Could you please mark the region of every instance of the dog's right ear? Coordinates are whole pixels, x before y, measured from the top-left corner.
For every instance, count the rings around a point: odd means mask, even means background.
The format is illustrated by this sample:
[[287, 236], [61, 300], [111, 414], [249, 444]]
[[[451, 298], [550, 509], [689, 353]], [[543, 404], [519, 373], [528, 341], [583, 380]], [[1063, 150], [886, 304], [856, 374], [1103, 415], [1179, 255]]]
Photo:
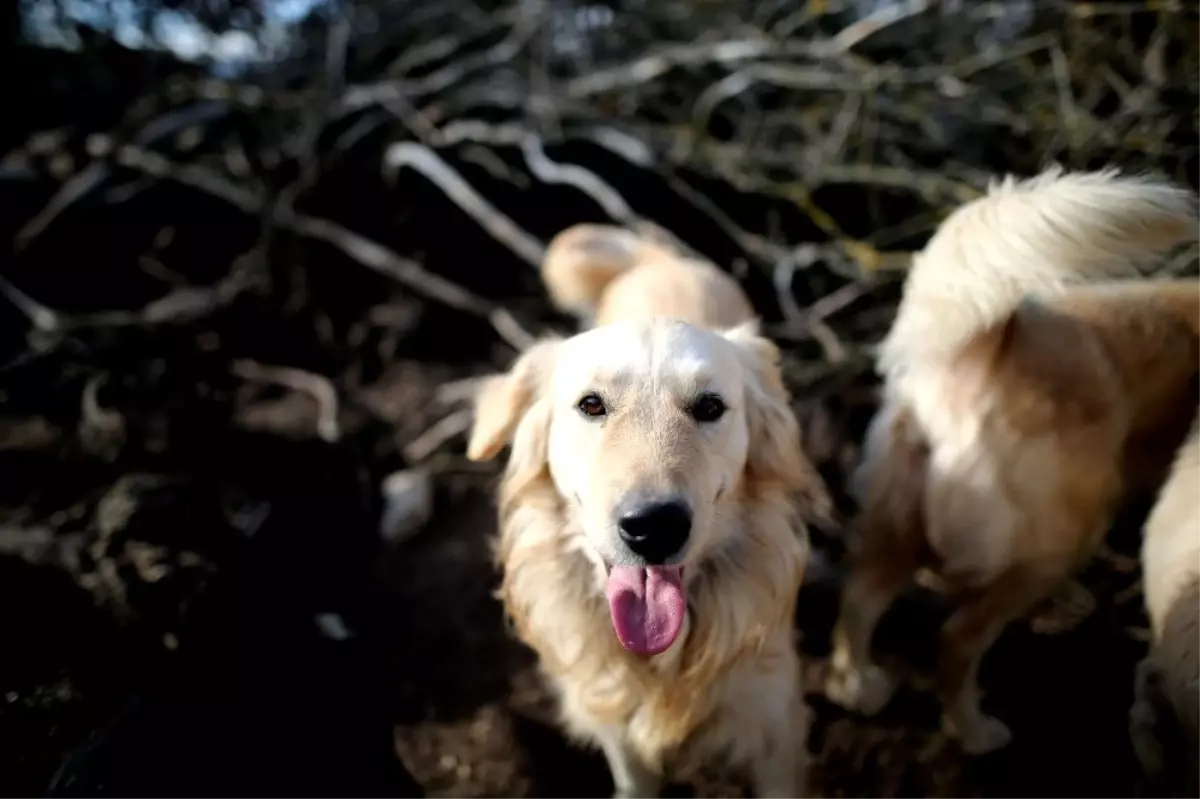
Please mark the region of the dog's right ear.
[[474, 461], [487, 461], [495, 457], [503, 447], [509, 443], [522, 417], [532, 406], [548, 380], [552, 370], [560, 339], [547, 339], [538, 342], [520, 356], [507, 373], [486, 378], [475, 400], [474, 418], [466, 453], [468, 459]]
[[799, 497], [803, 505], [806, 521], [814, 521], [827, 528], [834, 525], [834, 509], [828, 489], [819, 473], [803, 451], [798, 422], [790, 407], [788, 391], [784, 384], [780, 369], [780, 351], [772, 341], [760, 334], [758, 321], [754, 320], [725, 331], [722, 335], [742, 352], [749, 373], [747, 416], [751, 444], [747, 462], [747, 478], [754, 483], [782, 485]]

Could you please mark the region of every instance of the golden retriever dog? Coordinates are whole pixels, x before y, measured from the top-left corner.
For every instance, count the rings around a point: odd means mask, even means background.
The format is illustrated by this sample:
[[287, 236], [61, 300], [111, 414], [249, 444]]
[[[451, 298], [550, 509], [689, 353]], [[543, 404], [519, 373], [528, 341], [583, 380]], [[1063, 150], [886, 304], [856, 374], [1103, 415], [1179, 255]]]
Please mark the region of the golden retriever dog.
[[970, 754], [1004, 747], [1012, 736], [1002, 721], [982, 713], [977, 679], [980, 661], [1005, 627], [1052, 593], [1102, 541], [1116, 506], [1135, 491], [1152, 492], [1165, 476], [1197, 403], [1200, 280], [1140, 281], [1137, 268], [1197, 234], [1196, 199], [1183, 189], [1111, 171], [1069, 174], [1055, 168], [1026, 181], [1008, 178], [949, 216], [914, 261], [894, 324], [878, 350], [878, 368], [884, 379], [883, 404], [869, 427], [853, 489], [859, 502], [827, 691], [836, 702], [870, 715], [886, 704], [894, 689], [893, 677], [871, 662], [871, 635], [881, 615], [919, 569], [930, 569], [953, 597], [955, 610], [941, 632], [937, 676], [948, 728]]
[[503, 572], [500, 596], [521, 640], [534, 649], [559, 699], [564, 726], [573, 737], [603, 749], [619, 796], [655, 796], [667, 778], [685, 779], [715, 760], [747, 772], [758, 796], [801, 796], [805, 787], [807, 719], [793, 634], [795, 604], [809, 546], [800, 510], [805, 501], [823, 502], [823, 487], [801, 453], [798, 427], [779, 373], [777, 347], [757, 333], [752, 308], [735, 281], [712, 265], [680, 254], [664, 243], [609, 226], [579, 225], [561, 233], [550, 245], [542, 274], [557, 306], [593, 316], [596, 326], [570, 338], [543, 340], [520, 356], [506, 375], [492, 378], [478, 397], [467, 457], [483, 461], [512, 446], [500, 488], [497, 557]]
[[1171, 474], [1145, 524], [1141, 556], [1145, 601], [1151, 627], [1151, 649], [1146, 659], [1139, 665], [1131, 718], [1131, 734], [1152, 795], [1195, 796], [1200, 793], [1200, 417], [1196, 418], [1185, 446], [1180, 450]]

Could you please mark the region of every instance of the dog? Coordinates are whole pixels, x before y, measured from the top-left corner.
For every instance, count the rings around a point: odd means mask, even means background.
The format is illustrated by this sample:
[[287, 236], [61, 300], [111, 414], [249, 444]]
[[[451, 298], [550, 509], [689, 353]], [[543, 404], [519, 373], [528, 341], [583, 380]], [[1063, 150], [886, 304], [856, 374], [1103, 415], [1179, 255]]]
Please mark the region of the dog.
[[604, 225], [577, 225], [555, 236], [543, 265], [544, 281], [555, 306], [592, 318], [595, 326], [569, 338], [543, 339], [520, 356], [507, 374], [491, 378], [477, 399], [466, 455], [476, 461], [492, 459], [508, 443], [511, 449], [500, 486], [497, 558], [502, 574], [500, 597], [520, 639], [534, 650], [558, 697], [564, 728], [575, 740], [598, 746], [607, 758], [617, 796], [655, 796], [668, 779], [687, 779], [717, 757], [747, 772], [758, 796], [803, 796], [808, 715], [802, 699], [799, 657], [794, 644], [793, 617], [808, 550], [803, 507], [828, 502], [822, 484], [802, 455], [799, 431], [779, 369], [779, 349], [758, 332], [752, 307], [733, 277], [654, 238]]
[[955, 607], [940, 636], [937, 678], [948, 728], [968, 754], [980, 754], [1004, 747], [1012, 736], [1004, 722], [981, 712], [977, 675], [981, 660], [1005, 627], [1054, 591], [1086, 559], [1105, 534], [1112, 514], [1122, 499], [1158, 488], [1187, 429], [1197, 398], [1200, 280], [1140, 280], [1138, 268], [1197, 235], [1196, 197], [1168, 184], [1111, 171], [1074, 173], [1055, 168], [1029, 179], [994, 182], [985, 195], [953, 211], [913, 261], [894, 324], [879, 346], [876, 365], [883, 378], [882, 405], [867, 429], [861, 461], [851, 485], [861, 509], [848, 531], [849, 567], [825, 691], [835, 702], [869, 715], [880, 711], [895, 690], [895, 679], [871, 661], [871, 635], [881, 615], [919, 569], [929, 569], [949, 591]]
[[1145, 602], [1152, 633], [1151, 651], [1138, 667], [1135, 683], [1135, 701], [1130, 713], [1131, 735], [1151, 796], [1194, 796], [1200, 793], [1200, 415], [1197, 419], [1146, 522], [1141, 553]]

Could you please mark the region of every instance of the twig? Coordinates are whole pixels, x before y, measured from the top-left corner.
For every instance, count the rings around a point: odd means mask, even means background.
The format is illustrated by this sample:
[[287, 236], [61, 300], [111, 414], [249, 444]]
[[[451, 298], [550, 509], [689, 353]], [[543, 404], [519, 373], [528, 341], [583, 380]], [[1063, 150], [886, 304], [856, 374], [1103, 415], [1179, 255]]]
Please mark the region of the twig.
[[233, 374], [246, 380], [273, 383], [310, 394], [318, 405], [317, 433], [320, 438], [328, 443], [335, 443], [342, 437], [338, 421], [339, 403], [336, 389], [329, 379], [321, 375], [290, 367], [266, 365], [247, 359], [233, 361], [230, 369]]
[[845, 53], [860, 43], [884, 29], [905, 20], [923, 13], [938, 2], [936, 0], [893, 0], [879, 6], [875, 11], [848, 25], [831, 38], [822, 50], [822, 54], [828, 56]]
[[35, 329], [43, 333], [59, 335], [82, 329], [109, 327], [127, 327], [168, 323], [182, 324], [207, 315], [226, 305], [250, 283], [249, 277], [242, 265], [244, 258], [238, 260], [228, 276], [211, 287], [186, 286], [174, 290], [134, 311], [106, 311], [71, 314], [52, 309], [26, 295], [4, 277], [0, 275], [0, 290], [29, 318]]
[[441, 384], [435, 391], [435, 402], [442, 404], [451, 404], [471, 400], [476, 396], [486, 380], [490, 379], [491, 375], [486, 375], [450, 381]]
[[[14, 237], [14, 248], [18, 250], [24, 249], [60, 215], [104, 182], [110, 176], [110, 169], [103, 161], [97, 160], [68, 180], [51, 199], [44, 208], [20, 229]], [[227, 103], [206, 101], [178, 110], [152, 121], [133, 139], [133, 143], [140, 146], [147, 146], [188, 127], [205, 123], [227, 115], [230, 109]], [[88, 146], [98, 158], [107, 154], [112, 148], [111, 137], [96, 137]]]
[[473, 73], [496, 67], [514, 59], [536, 31], [540, 21], [536, 15], [526, 14], [519, 17], [510, 34], [505, 39], [481, 53], [454, 61], [445, 67], [419, 79], [350, 87], [344, 95], [339, 105], [341, 114], [353, 112], [367, 106], [391, 99], [406, 97], [414, 100], [443, 91], [448, 87], [464, 81]]
[[[509, 312], [471, 293], [454, 283], [426, 270], [414, 261], [404, 258], [375, 242], [332, 221], [288, 211], [281, 214], [277, 222], [282, 227], [304, 236], [325, 241], [368, 268], [397, 280], [423, 295], [457, 309], [487, 320], [501, 337], [516, 349], [523, 350], [535, 342], [535, 337], [523, 329]], [[123, 147], [119, 153], [119, 160], [124, 165], [158, 177], [180, 183], [222, 199], [247, 214], [254, 215], [260, 212], [262, 203], [253, 193], [204, 168], [192, 165], [176, 165], [157, 153], [133, 147]]]
[[448, 441], [464, 433], [470, 428], [474, 415], [473, 409], [465, 408], [453, 412], [440, 420], [403, 448], [403, 453], [408, 463], [420, 463]]
[[569, 96], [583, 98], [649, 82], [676, 67], [736, 63], [799, 49], [795, 46], [788, 48], [766, 39], [756, 38], [707, 43], [695, 43], [670, 47], [615, 68], [597, 71], [568, 83], [565, 89]]
[[609, 217], [624, 224], [635, 224], [639, 218], [620, 194], [596, 174], [578, 165], [556, 163], [547, 157], [538, 138], [531, 133], [527, 133], [521, 142], [521, 148], [531, 172], [544, 183], [569, 185], [583, 193], [600, 205]]
[[577, 165], [556, 163], [545, 154], [543, 141], [531, 129], [515, 124], [494, 124], [475, 119], [455, 120], [441, 129], [440, 140], [443, 145], [455, 144], [466, 141], [496, 145], [519, 146], [526, 163], [534, 177], [546, 184], [568, 185], [582, 192], [599, 205], [611, 219], [628, 225], [636, 224], [640, 219], [621, 195], [614, 188], [593, 172]]
[[59, 316], [55, 311], [39, 302], [23, 292], [6, 278], [0, 274], [0, 291], [22, 314], [26, 316], [37, 330], [44, 332], [50, 332], [59, 328], [61, 324]]
[[462, 210], [474, 219], [494, 238], [535, 268], [540, 267], [545, 251], [545, 246], [521, 228], [481, 195], [430, 148], [416, 142], [401, 142], [389, 146], [384, 157], [385, 168], [393, 171], [406, 166], [416, 170], [433, 183]]
[[815, 301], [803, 312], [799, 324], [801, 329], [822, 321], [831, 315], [843, 309], [869, 292], [870, 287], [861, 282], [852, 282], [844, 285], [834, 291]]
[[740, 227], [714, 202], [668, 170], [660, 167], [651, 150], [638, 140], [611, 127], [595, 127], [578, 133], [579, 138], [589, 140], [634, 166], [657, 171], [675, 193], [713, 221], [717, 226], [746, 252], [752, 254], [764, 263], [774, 262], [785, 256], [785, 250], [766, 239], [749, 233]]

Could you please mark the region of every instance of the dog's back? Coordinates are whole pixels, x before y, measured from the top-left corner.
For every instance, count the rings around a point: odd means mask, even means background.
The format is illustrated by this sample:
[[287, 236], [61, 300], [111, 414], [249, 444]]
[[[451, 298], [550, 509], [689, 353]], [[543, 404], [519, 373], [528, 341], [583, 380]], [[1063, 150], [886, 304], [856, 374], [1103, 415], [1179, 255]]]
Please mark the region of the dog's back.
[[[1122, 471], [1127, 490], [1141, 494], [1158, 490], [1188, 430], [1193, 411], [1200, 400], [1200, 279], [1146, 281], [1119, 281], [1074, 288], [1047, 302], [1054, 311], [1082, 328], [1101, 345], [1107, 364], [1113, 369], [1114, 396], [1121, 397], [1125, 422]], [[1070, 353], [1065, 353], [1062, 360], [1070, 361]], [[1043, 341], [1029, 346], [1047, 346]]]
[[686, 254], [665, 240], [610, 225], [578, 224], [558, 234], [550, 244], [542, 268], [543, 281], [557, 308], [579, 315], [597, 326], [623, 319], [666, 316], [708, 328], [731, 328], [755, 318], [754, 310], [736, 280], [712, 264]]
[[1165, 473], [1191, 416], [1200, 361], [1200, 281], [1148, 281], [1131, 279], [1171, 246], [1196, 238], [1195, 202], [1190, 192], [1144, 178], [1122, 177], [1113, 172], [1065, 173], [1052, 171], [1025, 182], [1007, 181], [952, 214], [914, 262], [896, 323], [881, 346], [880, 363], [892, 400], [908, 406], [928, 440], [940, 474], [952, 476], [927, 485], [928, 502], [940, 509], [927, 520], [930, 543], [951, 568], [975, 575], [995, 574], [1015, 557], [1052, 556], [1066, 561], [1088, 549], [1131, 476], [1150, 486]]
[[[1143, 580], [1146, 606], [1152, 630], [1152, 645], [1146, 665], [1140, 670], [1137, 701], [1144, 707], [1153, 707], [1160, 713], [1152, 730], [1142, 730], [1140, 735], [1154, 737], [1153, 741], [1140, 740], [1136, 723], [1133, 734], [1144, 764], [1158, 782], [1177, 782], [1180, 775], [1188, 785], [1184, 795], [1195, 795], [1200, 784], [1200, 590], [1200, 418], [1196, 419], [1145, 526], [1142, 550]], [[1146, 756], [1147, 744], [1160, 750], [1155, 756]], [[1184, 771], [1176, 778], [1154, 771]]]
[[1049, 298], [1081, 284], [1139, 276], [1139, 266], [1153, 261], [1170, 248], [1197, 237], [1196, 200], [1190, 191], [1147, 178], [1121, 175], [1114, 171], [1069, 174], [1054, 168], [1029, 180], [1008, 179], [991, 187], [987, 195], [959, 208], [942, 224], [912, 265], [895, 322], [879, 349], [879, 370], [893, 378], [914, 363], [953, 359], [976, 336], [1002, 325], [1028, 297]]

